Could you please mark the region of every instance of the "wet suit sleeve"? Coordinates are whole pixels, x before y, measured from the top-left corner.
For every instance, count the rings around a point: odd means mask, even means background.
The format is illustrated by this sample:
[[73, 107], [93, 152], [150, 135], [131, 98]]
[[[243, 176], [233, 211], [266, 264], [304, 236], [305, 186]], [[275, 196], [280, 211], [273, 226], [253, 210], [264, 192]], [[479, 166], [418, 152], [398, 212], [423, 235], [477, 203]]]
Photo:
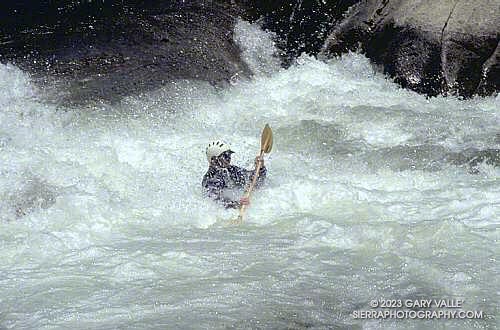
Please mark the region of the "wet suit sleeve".
[[[255, 170], [249, 170], [236, 166], [232, 166], [230, 169], [231, 175], [235, 183], [242, 187], [249, 185], [253, 178]], [[267, 169], [263, 166], [259, 171], [259, 177], [256, 184], [257, 187], [263, 183], [267, 173]]]
[[[259, 176], [257, 180], [256, 185], [257, 187], [261, 186], [264, 182], [267, 174], [267, 170], [266, 167], [261, 167], [259, 171]], [[251, 179], [252, 181], [255, 173], [255, 169], [250, 171], [249, 172], [249, 179], [251, 183]]]
[[[237, 170], [238, 176], [242, 186], [248, 186], [252, 181], [255, 173], [255, 169], [253, 170], [249, 170], [242, 168], [237, 167]], [[261, 167], [259, 171], [259, 176], [256, 183], [256, 187], [258, 187], [262, 185], [264, 181], [267, 174], [267, 170], [265, 167]]]
[[205, 176], [202, 184], [204, 189], [207, 196], [208, 197], [220, 203], [227, 208], [237, 208], [240, 206], [240, 202], [229, 199], [222, 196], [222, 192], [224, 187], [224, 183], [223, 179], [222, 179], [217, 176], [211, 177]]

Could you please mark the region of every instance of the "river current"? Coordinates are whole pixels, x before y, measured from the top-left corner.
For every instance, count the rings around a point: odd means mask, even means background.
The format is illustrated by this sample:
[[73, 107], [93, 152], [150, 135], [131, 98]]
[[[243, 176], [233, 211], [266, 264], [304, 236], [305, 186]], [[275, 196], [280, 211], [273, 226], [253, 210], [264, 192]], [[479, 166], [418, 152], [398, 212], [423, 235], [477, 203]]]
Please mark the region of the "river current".
[[[29, 75], [12, 65], [0, 65], [0, 328], [27, 329], [147, 329], [229, 329], [354, 329], [493, 328], [498, 326], [500, 169], [484, 161], [473, 166], [460, 161], [475, 151], [500, 148], [500, 97], [460, 100], [454, 97], [429, 98], [401, 88], [377, 71], [363, 55], [352, 53], [326, 63], [304, 55], [288, 69], [280, 69], [271, 36], [243, 21], [236, 26], [235, 37], [244, 49], [244, 58], [256, 74], [251, 80], [235, 76], [230, 86], [222, 88], [195, 81], [180, 81], [142, 95], [128, 97], [116, 104], [93, 104], [76, 108], [48, 101], [47, 90], [36, 87]], [[229, 225], [237, 211], [223, 209], [201, 195], [201, 179], [206, 170], [205, 146], [213, 139], [223, 139], [232, 145], [234, 163], [250, 168], [259, 149], [259, 135], [266, 122], [274, 129], [274, 148], [265, 161], [268, 171], [267, 184], [255, 193], [243, 225]], [[354, 319], [353, 311], [370, 310], [371, 299], [463, 299], [464, 310], [483, 310], [483, 319], [398, 320]]]

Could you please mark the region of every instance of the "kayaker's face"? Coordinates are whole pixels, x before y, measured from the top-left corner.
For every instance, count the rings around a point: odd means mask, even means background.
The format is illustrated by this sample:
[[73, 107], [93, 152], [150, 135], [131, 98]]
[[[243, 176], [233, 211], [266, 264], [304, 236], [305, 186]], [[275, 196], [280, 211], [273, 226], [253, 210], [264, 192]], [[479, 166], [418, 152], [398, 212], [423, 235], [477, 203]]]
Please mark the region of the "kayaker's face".
[[231, 153], [229, 152], [223, 152], [218, 158], [218, 165], [221, 167], [227, 167], [230, 165], [231, 159]]

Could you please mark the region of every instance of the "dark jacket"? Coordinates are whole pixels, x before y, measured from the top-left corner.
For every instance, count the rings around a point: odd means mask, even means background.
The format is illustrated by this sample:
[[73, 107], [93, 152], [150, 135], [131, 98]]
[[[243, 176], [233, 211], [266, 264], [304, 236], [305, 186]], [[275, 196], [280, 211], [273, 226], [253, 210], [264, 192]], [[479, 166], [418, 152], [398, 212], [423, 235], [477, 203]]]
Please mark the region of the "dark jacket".
[[[238, 208], [240, 205], [239, 199], [235, 196], [229, 197], [224, 195], [224, 191], [235, 188], [240, 191], [240, 196], [241, 198], [241, 193], [245, 187], [251, 183], [255, 170], [249, 170], [232, 165], [230, 166], [226, 168], [222, 168], [211, 166], [203, 178], [202, 185], [206, 196], [222, 204], [227, 208]], [[265, 167], [262, 167], [259, 171], [259, 177], [256, 186], [258, 186], [262, 184], [265, 178], [267, 171]]]

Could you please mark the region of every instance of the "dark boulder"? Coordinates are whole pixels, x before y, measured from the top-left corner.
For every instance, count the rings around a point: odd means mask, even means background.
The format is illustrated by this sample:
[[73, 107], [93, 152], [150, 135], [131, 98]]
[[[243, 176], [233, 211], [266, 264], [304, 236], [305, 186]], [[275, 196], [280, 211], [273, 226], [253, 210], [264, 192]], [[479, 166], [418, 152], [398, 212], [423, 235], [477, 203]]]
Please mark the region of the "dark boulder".
[[65, 97], [73, 102], [85, 102], [90, 99], [115, 101], [123, 96], [150, 90], [168, 82], [180, 79], [197, 79], [216, 84], [227, 82], [234, 74], [249, 75], [249, 69], [240, 57], [240, 50], [233, 40], [233, 29], [239, 12], [227, 1], [140, 1], [136, 0], [102, 1], [27, 1], [2, 3], [0, 10], [0, 61], [13, 63], [32, 74], [36, 80], [55, 82], [58, 91], [66, 90], [69, 94]]
[[374, 62], [383, 66], [384, 70], [403, 86], [432, 96], [442, 93], [470, 97], [474, 95], [490, 95], [498, 92], [500, 87], [499, 46], [500, 6], [497, 0], [481, 0], [472, 2], [462, 0], [450, 1], [368, 0], [363, 1], [352, 7], [344, 20], [334, 28], [323, 48], [320, 57], [327, 58], [339, 55], [349, 50], [361, 50]]
[[319, 52], [332, 28], [336, 25], [348, 8], [360, 0], [339, 0], [335, 1], [315, 0], [310, 1], [298, 0], [288, 1], [278, 0], [274, 1], [262, 0], [237, 0], [239, 7], [243, 9], [244, 17], [251, 21], [258, 21], [264, 29], [272, 31], [278, 36], [278, 45], [283, 52], [283, 59], [285, 64], [291, 63], [293, 59], [303, 53], [314, 55]]

